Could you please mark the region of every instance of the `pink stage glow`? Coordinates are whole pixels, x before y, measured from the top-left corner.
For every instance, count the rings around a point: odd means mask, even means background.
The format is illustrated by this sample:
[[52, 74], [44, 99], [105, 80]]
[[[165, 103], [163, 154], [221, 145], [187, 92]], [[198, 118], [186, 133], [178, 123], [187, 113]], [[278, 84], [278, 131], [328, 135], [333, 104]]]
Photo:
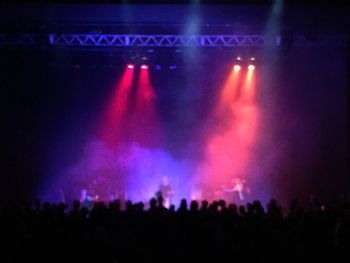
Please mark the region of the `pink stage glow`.
[[143, 64], [142, 66], [141, 64], [141, 69], [148, 69], [148, 65]]
[[130, 94], [134, 72], [133, 68], [126, 67], [121, 79], [116, 86], [115, 90], [111, 97], [111, 100], [107, 104], [107, 108], [105, 111], [104, 116], [99, 126], [102, 128], [102, 138], [105, 143], [111, 147], [115, 147], [123, 138], [125, 136], [125, 132], [124, 125], [126, 116], [125, 115], [128, 107]]
[[[254, 147], [257, 141], [257, 136], [259, 117], [259, 111], [255, 101], [255, 71], [249, 71], [244, 74], [240, 71], [231, 71], [229, 76], [222, 90], [213, 118], [218, 123], [214, 133], [208, 139], [205, 155], [205, 160], [199, 168], [198, 175], [205, 189], [211, 189], [210, 193], [220, 192], [221, 189], [229, 187], [232, 179], [237, 177], [245, 179], [249, 176], [250, 163], [253, 157]], [[223, 196], [212, 196], [206, 197], [217, 199]]]
[[138, 77], [135, 107], [133, 114], [130, 121], [131, 126], [129, 131], [135, 136], [135, 140], [142, 144], [151, 145], [157, 142], [159, 134], [159, 121], [157, 117], [156, 107], [155, 102], [156, 96], [150, 80], [150, 74], [148, 70], [141, 70]]

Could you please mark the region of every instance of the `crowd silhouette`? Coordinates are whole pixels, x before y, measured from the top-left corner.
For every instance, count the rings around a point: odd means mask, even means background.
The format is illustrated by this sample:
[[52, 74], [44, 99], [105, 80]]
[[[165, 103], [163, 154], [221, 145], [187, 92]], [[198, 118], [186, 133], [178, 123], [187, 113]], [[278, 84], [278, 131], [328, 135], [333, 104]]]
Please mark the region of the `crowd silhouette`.
[[265, 209], [259, 201], [240, 206], [233, 204], [227, 204], [222, 200], [212, 202], [182, 201], [178, 209], [171, 205], [168, 210], [163, 204], [162, 196], [157, 199], [151, 199], [149, 204], [114, 201], [107, 204], [102, 202], [92, 204], [91, 207], [76, 200], [69, 209], [65, 203], [54, 204], [37, 201], [33, 204], [9, 205], [1, 207], [2, 236], [3, 250], [2, 256], [5, 262], [27, 262], [31, 259], [48, 262], [130, 262], [141, 259], [142, 262], [163, 262], [184, 260], [194, 256], [195, 261], [212, 258], [221, 259], [229, 257], [231, 262], [239, 258], [271, 259], [280, 255], [297, 258], [318, 255], [340, 255], [350, 248], [350, 203], [328, 206], [316, 202], [303, 208], [295, 199], [286, 211], [282, 211], [276, 200], [272, 199]]

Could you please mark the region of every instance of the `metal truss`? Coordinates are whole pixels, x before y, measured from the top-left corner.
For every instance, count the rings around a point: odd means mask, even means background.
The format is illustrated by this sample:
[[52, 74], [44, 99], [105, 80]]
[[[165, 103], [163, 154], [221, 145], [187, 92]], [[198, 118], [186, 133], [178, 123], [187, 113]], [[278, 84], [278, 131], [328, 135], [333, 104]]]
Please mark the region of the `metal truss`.
[[[260, 35], [170, 35], [122, 34], [51, 34], [39, 36], [29, 33], [24, 33], [12, 36], [7, 34], [0, 34], [0, 46], [34, 46], [38, 44], [38, 39], [41, 45], [49, 45], [55, 47], [93, 47], [97, 48], [118, 47], [249, 47], [273, 47], [284, 46], [285, 43], [282, 36], [278, 35], [271, 37]], [[308, 40], [305, 35], [294, 35], [291, 42], [287, 43], [288, 46], [302, 47], [317, 46], [329, 47], [340, 46], [347, 46], [349, 43], [349, 37], [346, 35], [320, 35], [316, 40], [312, 41]]]
[[49, 43], [54, 46], [66, 46], [95, 47], [176, 47], [258, 47], [273, 44], [275, 40], [268, 40], [266, 37], [258, 35], [137, 35], [115, 34], [49, 34]]
[[[280, 46], [283, 42], [283, 38], [280, 34], [275, 37], [269, 37], [261, 35], [149, 35], [103, 34], [49, 34], [49, 43], [53, 46], [66, 46], [95, 47], [251, 47], [274, 46]], [[317, 40], [313, 41], [308, 40], [305, 35], [294, 35], [292, 45], [297, 47], [320, 46], [346, 46], [348, 42], [348, 36], [344, 35], [320, 35]]]

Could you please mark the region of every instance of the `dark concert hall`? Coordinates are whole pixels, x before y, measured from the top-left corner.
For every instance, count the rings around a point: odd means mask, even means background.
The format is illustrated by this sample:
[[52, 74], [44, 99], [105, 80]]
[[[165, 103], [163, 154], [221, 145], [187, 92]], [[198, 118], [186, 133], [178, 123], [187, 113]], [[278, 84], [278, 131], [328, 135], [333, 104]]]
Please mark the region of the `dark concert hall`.
[[0, 0], [0, 99], [2, 121], [1, 136], [0, 194], [1, 262], [161, 262], [242, 260], [301, 259], [331, 256], [334, 260], [346, 255], [350, 248], [350, 175], [349, 171], [350, 71], [350, 1], [346, 0], [110, 0], [54, 0], [48, 1]]

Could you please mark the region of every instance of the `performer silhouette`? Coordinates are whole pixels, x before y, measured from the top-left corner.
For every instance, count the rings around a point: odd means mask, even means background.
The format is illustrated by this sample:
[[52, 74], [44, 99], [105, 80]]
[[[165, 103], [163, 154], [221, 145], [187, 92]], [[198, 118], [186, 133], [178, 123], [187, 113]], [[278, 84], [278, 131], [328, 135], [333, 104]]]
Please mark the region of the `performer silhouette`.
[[250, 190], [248, 186], [247, 185], [246, 180], [239, 177], [234, 177], [236, 178], [231, 179], [229, 188], [224, 189], [224, 192], [228, 192], [237, 193], [238, 195], [239, 200], [243, 201], [246, 199], [246, 195], [250, 193]]
[[157, 197], [162, 197], [164, 201], [164, 206], [168, 208], [169, 207], [170, 207], [171, 202], [171, 198], [174, 193], [171, 186], [170, 187], [169, 181], [167, 176], [163, 176], [162, 181], [162, 182], [159, 187], [158, 191], [156, 194]]

